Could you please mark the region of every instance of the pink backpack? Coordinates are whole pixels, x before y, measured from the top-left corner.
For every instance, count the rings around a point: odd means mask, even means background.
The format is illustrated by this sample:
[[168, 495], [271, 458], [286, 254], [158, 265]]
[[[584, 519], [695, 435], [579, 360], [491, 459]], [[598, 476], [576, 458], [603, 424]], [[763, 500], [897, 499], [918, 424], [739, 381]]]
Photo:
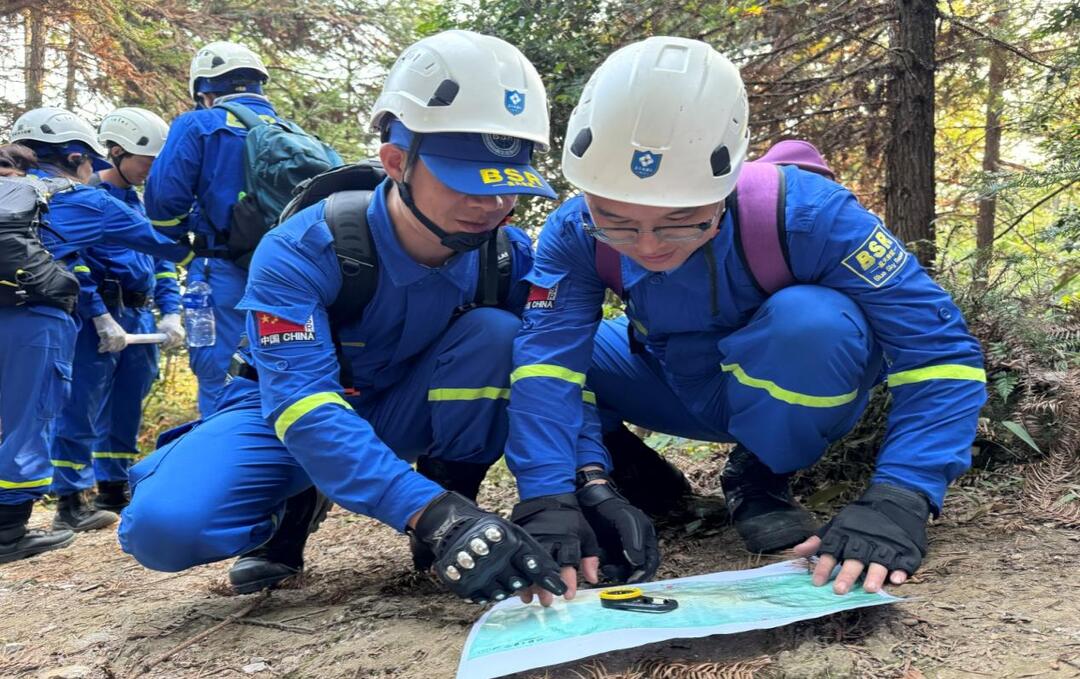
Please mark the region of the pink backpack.
[[[835, 180], [835, 176], [813, 144], [802, 140], [784, 140], [774, 145], [759, 159], [744, 163], [737, 181], [734, 197], [736, 206], [735, 221], [737, 245], [753, 280], [764, 293], [771, 294], [795, 282], [785, 255], [785, 184], [780, 165], [791, 165]], [[620, 254], [608, 245], [597, 239], [595, 257], [596, 269], [605, 285], [620, 297], [624, 296], [621, 273]]]

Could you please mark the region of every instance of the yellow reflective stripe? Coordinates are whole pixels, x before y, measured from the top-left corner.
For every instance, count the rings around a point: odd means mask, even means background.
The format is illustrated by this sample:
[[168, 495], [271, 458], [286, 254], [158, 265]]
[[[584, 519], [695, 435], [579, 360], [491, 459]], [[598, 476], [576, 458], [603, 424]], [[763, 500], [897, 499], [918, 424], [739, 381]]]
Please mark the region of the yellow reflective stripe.
[[12, 287], [19, 287], [19, 284], [4, 280], [0, 280], [0, 285], [6, 285]]
[[0, 489], [11, 489], [34, 488], [51, 485], [53, 477], [50, 477], [28, 481], [19, 482], [0, 479]]
[[183, 220], [188, 216], [186, 215], [174, 218], [163, 220], [151, 220], [151, 224], [157, 227], [169, 227], [176, 226], [180, 225]]
[[723, 372], [730, 372], [740, 384], [750, 387], [765, 390], [772, 398], [794, 405], [822, 408], [841, 406], [851, 402], [857, 397], [858, 389], [836, 396], [815, 396], [792, 391], [781, 387], [772, 381], [749, 376], [739, 364], [721, 364]]
[[83, 265], [77, 265], [72, 268], [73, 273], [91, 273], [91, 269], [87, 266]]
[[898, 372], [888, 376], [888, 386], [892, 387], [932, 380], [960, 380], [973, 381], [985, 383], [986, 379], [985, 371], [980, 368], [956, 364], [943, 364]]
[[160, 272], [155, 274], [155, 279], [164, 279], [168, 278], [177, 279], [178, 277], [177, 272], [171, 272], [168, 271], [164, 272]]
[[184, 259], [177, 263], [178, 266], [187, 266], [195, 257], [195, 253], [192, 249]]
[[80, 470], [84, 469], [88, 465], [64, 460], [51, 460], [51, 464], [56, 467], [70, 468], [74, 470]]
[[648, 332], [647, 328], [637, 319], [631, 319], [631, 321], [637, 331], [641, 333], [642, 335], [647, 336]]
[[338, 404], [348, 409], [352, 409], [341, 395], [335, 392], [321, 392], [309, 395], [295, 402], [285, 409], [275, 422], [275, 430], [279, 439], [283, 441], [288, 429], [299, 419], [311, 411], [323, 405], [330, 404]]
[[576, 372], [560, 366], [549, 364], [535, 364], [531, 365], [520, 366], [511, 373], [510, 380], [511, 385], [521, 379], [533, 377], [549, 377], [564, 380], [580, 386], [584, 386], [586, 377], [584, 373]]
[[428, 396], [428, 401], [461, 401], [485, 399], [509, 399], [510, 393], [510, 388], [486, 387], [479, 388], [445, 388], [429, 389]]
[[354, 342], [346, 342], [344, 341], [340, 343], [343, 346], [350, 347], [361, 348], [366, 346], [366, 342], [362, 342], [358, 341]]
[[99, 459], [136, 459], [140, 456], [139, 453], [106, 452], [92, 452], [92, 457]]
[[587, 390], [583, 390], [582, 397], [584, 402], [592, 405], [596, 405], [597, 401], [595, 393]]

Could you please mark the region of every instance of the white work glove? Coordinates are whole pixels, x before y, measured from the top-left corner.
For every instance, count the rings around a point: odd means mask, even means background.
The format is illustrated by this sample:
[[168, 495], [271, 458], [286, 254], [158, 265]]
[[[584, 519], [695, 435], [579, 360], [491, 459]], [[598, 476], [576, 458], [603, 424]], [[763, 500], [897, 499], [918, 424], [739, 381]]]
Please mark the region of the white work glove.
[[123, 328], [116, 322], [110, 314], [106, 313], [92, 319], [100, 340], [98, 347], [99, 353], [117, 353], [123, 351], [127, 345], [127, 335]]
[[184, 342], [185, 334], [180, 315], [176, 313], [163, 314], [157, 325], [157, 332], [166, 334], [166, 339], [161, 345], [161, 349], [168, 350], [178, 347]]

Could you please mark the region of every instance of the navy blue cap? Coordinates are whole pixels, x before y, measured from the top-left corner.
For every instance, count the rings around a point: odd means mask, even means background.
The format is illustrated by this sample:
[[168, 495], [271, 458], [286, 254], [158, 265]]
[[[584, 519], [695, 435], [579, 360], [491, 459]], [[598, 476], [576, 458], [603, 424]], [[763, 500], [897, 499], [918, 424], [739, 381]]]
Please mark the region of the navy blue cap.
[[[456, 192], [473, 195], [495, 195], [518, 194], [536, 195], [554, 199], [556, 194], [549, 184], [531, 164], [533, 142], [519, 138], [499, 135], [471, 133], [443, 132], [423, 134], [419, 151], [420, 158], [436, 178]], [[408, 150], [413, 139], [413, 133], [397, 120], [390, 124], [390, 143]]]

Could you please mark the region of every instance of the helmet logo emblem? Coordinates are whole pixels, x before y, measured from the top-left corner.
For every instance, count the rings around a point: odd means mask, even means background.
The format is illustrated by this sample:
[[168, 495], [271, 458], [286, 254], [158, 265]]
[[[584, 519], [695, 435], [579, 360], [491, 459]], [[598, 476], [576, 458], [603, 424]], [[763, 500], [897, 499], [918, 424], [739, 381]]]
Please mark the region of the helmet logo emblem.
[[507, 89], [504, 94], [504, 107], [513, 115], [517, 115], [522, 113], [525, 108], [525, 93]]
[[512, 136], [483, 133], [481, 137], [486, 148], [489, 152], [497, 156], [505, 158], [511, 158], [517, 156], [520, 152], [522, 147], [522, 143], [520, 139]]
[[648, 178], [656, 174], [660, 166], [662, 158], [662, 154], [656, 154], [649, 151], [634, 151], [631, 163], [631, 171], [640, 178]]

